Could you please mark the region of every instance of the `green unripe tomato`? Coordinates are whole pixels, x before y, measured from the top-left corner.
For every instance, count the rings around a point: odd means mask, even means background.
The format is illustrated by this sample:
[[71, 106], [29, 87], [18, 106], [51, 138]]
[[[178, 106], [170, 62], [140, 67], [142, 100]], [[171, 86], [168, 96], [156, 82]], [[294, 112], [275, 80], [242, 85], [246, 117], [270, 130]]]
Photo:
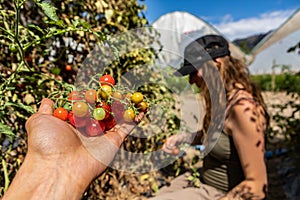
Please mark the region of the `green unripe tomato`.
[[95, 110], [94, 108], [93, 115], [94, 119], [99, 120], [103, 120], [105, 118], [106, 114], [105, 110], [102, 108], [96, 108]]
[[18, 48], [17, 50], [17, 45], [15, 44], [9, 44], [9, 50], [14, 53], [17, 52]]

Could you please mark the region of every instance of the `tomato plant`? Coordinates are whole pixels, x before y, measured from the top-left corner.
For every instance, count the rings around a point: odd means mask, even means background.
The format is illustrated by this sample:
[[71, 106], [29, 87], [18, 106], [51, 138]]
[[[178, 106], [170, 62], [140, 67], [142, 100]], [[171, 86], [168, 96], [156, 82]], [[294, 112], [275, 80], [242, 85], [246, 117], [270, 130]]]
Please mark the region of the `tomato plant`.
[[[143, 6], [132, 0], [122, 2], [123, 6], [118, 6], [120, 2], [95, 0], [87, 1], [42, 1], [38, 0], [30, 1], [12, 1], [1, 1], [0, 21], [1, 25], [1, 47], [0, 86], [0, 113], [1, 145], [10, 140], [9, 148], [2, 147], [2, 168], [5, 176], [1, 177], [0, 197], [2, 196], [21, 163], [26, 152], [25, 143], [27, 136], [24, 124], [27, 118], [36, 111], [42, 98], [47, 97], [59, 102], [56, 107], [61, 106], [70, 108], [67, 121], [71, 124], [84, 130], [87, 122], [91, 116], [79, 117], [74, 116], [71, 106], [78, 101], [86, 101], [91, 112], [94, 108], [84, 98], [84, 92], [80, 91], [77, 95], [71, 95], [70, 102], [63, 104], [68, 97], [66, 92], [72, 91], [65, 83], [73, 84], [76, 79], [76, 75], [90, 50], [107, 38], [125, 31], [143, 27], [148, 22], [140, 13], [144, 10]], [[109, 70], [118, 79], [130, 69], [141, 66], [154, 56], [154, 50], [143, 50], [136, 53], [135, 57], [131, 57], [131, 53], [126, 53], [120, 62], [114, 62]], [[100, 199], [109, 198], [109, 195], [118, 195], [119, 191], [111, 187], [112, 194], [104, 192], [98, 195]], [[83, 198], [92, 198], [95, 193], [88, 191]], [[136, 38], [127, 37], [123, 42], [132, 43]], [[94, 190], [96, 184], [91, 186], [88, 190]], [[76, 49], [71, 44], [77, 44]], [[112, 175], [103, 173], [106, 177]], [[117, 15], [110, 15], [110, 13], [117, 13]], [[79, 13], [88, 13], [85, 16]], [[7, 169], [3, 163], [7, 163]]]

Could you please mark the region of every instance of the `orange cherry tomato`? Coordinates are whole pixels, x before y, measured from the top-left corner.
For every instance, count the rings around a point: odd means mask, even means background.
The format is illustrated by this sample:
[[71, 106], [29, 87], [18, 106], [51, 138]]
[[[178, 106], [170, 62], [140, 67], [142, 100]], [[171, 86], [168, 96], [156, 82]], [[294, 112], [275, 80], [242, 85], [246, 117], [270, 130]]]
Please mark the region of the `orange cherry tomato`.
[[59, 107], [55, 109], [53, 113], [54, 116], [64, 121], [66, 121], [68, 118], [68, 112], [65, 108]]
[[112, 95], [112, 97], [119, 100], [123, 100], [124, 98], [123, 94], [121, 93], [123, 92], [116, 90], [118, 91], [114, 91]]
[[89, 108], [87, 104], [87, 103], [80, 101], [79, 102], [75, 102], [72, 107], [72, 111], [74, 115], [74, 116], [79, 117], [83, 117], [87, 115], [89, 110]]
[[97, 91], [93, 89], [89, 89], [91, 90], [87, 90], [85, 93], [84, 100], [85, 98], [86, 102], [91, 103], [89, 104], [94, 104], [96, 100], [97, 96]]
[[72, 70], [72, 66], [68, 64], [65, 66], [65, 68], [67, 71], [71, 71]]
[[147, 110], [148, 104], [145, 102], [144, 101], [140, 102], [137, 106], [137, 107], [139, 110], [140, 111], [145, 112]]

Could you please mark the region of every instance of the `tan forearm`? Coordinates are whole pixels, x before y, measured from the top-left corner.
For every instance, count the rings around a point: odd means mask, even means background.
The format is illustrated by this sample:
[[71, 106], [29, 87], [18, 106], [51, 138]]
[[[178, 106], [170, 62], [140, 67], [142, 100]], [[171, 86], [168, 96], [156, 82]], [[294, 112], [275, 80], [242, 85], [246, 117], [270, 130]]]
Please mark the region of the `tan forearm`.
[[[28, 199], [67, 199], [80, 199], [84, 191], [87, 184], [78, 185], [78, 182], [72, 180], [76, 177], [70, 177], [70, 174], [65, 174], [66, 171], [61, 169], [57, 166], [51, 163], [37, 163], [32, 160], [27, 158], [22, 165], [16, 175], [8, 190], [4, 195], [3, 200]], [[73, 176], [77, 176], [80, 174], [73, 174]]]

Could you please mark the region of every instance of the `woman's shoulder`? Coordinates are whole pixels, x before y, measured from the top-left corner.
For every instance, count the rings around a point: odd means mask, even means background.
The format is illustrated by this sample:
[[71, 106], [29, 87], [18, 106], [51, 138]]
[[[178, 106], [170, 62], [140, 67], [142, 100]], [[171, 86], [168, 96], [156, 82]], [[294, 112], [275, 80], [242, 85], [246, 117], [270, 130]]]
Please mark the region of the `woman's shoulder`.
[[238, 105], [239, 106], [259, 106], [258, 101], [256, 101], [253, 95], [249, 92], [242, 88], [232, 90], [229, 94], [229, 96], [227, 104], [227, 112], [232, 109], [236, 106]]
[[247, 124], [259, 124], [259, 127], [265, 129], [266, 121], [266, 114], [264, 109], [262, 105], [257, 101], [256, 100], [253, 95], [245, 90], [238, 90], [240, 91], [234, 93], [234, 95], [232, 95], [231, 99], [229, 99], [226, 112], [226, 116], [229, 127], [233, 128], [232, 126], [236, 127], [238, 123], [241, 126], [247, 126]]

